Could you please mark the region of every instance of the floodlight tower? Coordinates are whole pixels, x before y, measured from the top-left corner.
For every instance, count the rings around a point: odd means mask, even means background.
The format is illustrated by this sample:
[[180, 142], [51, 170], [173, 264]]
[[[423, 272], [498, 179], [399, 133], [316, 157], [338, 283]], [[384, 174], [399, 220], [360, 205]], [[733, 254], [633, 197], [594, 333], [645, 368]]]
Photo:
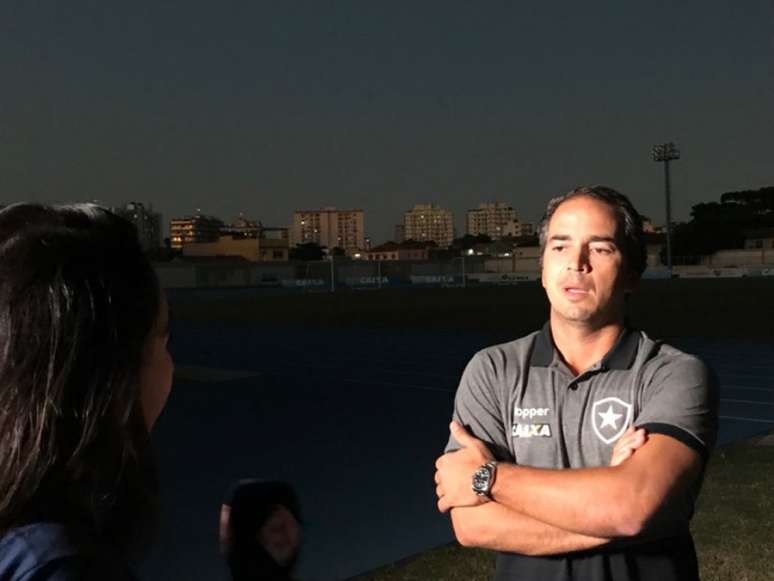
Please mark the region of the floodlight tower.
[[667, 263], [670, 279], [672, 275], [671, 227], [671, 202], [670, 179], [670, 161], [680, 159], [680, 152], [673, 142], [666, 143], [653, 146], [651, 153], [654, 162], [664, 162], [665, 180], [666, 218]]

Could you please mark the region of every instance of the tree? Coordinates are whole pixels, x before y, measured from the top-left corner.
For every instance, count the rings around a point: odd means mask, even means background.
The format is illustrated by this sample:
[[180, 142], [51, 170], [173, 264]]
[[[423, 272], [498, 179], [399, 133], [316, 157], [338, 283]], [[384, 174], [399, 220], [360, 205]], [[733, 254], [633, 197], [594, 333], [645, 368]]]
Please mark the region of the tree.
[[324, 259], [324, 248], [313, 242], [306, 243], [300, 244], [290, 250], [290, 260], [309, 261], [318, 261]]
[[721, 203], [734, 203], [743, 205], [749, 208], [755, 213], [759, 215], [766, 215], [774, 213], [774, 185], [756, 190], [745, 190], [737, 192], [728, 192], [721, 195]]
[[749, 230], [774, 227], [774, 187], [765, 187], [757, 190], [745, 190], [737, 192], [728, 192], [721, 195], [720, 202], [707, 202], [693, 205], [690, 222], [675, 226], [672, 244], [674, 257], [695, 257], [711, 254], [722, 249], [742, 248], [744, 246], [745, 232]]
[[419, 241], [412, 238], [409, 238], [400, 243], [399, 242], [399, 247], [412, 248], [422, 247], [430, 249], [437, 248], [437, 243], [433, 240]]
[[451, 248], [461, 251], [464, 250], [468, 250], [472, 248], [477, 244], [487, 244], [492, 242], [492, 239], [487, 235], [483, 234], [477, 235], [465, 234], [464, 236], [457, 238], [452, 241]]

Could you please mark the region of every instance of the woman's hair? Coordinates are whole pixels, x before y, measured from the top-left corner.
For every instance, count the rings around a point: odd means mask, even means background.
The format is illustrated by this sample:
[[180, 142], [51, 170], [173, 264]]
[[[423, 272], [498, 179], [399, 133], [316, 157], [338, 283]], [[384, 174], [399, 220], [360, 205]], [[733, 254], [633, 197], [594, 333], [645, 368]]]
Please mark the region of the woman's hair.
[[94, 534], [127, 550], [143, 549], [155, 527], [157, 490], [156, 476], [140, 399], [139, 378], [146, 341], [157, 321], [161, 296], [156, 275], [140, 247], [133, 225], [99, 206], [84, 204], [54, 207], [19, 203], [0, 211], [0, 532], [29, 522], [56, 521], [89, 527]]

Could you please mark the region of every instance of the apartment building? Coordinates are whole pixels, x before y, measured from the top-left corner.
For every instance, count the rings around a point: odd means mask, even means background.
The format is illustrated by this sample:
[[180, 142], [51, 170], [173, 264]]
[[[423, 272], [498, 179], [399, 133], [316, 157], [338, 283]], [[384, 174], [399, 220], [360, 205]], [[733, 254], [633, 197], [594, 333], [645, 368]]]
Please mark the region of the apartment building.
[[162, 217], [160, 213], [154, 212], [151, 205], [147, 206], [140, 202], [128, 202], [121, 206], [110, 208], [113, 213], [122, 217], [130, 222], [135, 226], [140, 244], [142, 248], [145, 252], [150, 252], [158, 250], [161, 246], [161, 223]]
[[182, 250], [186, 244], [195, 243], [215, 242], [219, 238], [224, 226], [223, 221], [215, 217], [200, 214], [181, 218], [174, 218], [169, 221], [171, 247], [176, 250]]
[[362, 209], [338, 209], [334, 207], [326, 207], [318, 210], [300, 210], [294, 212], [291, 230], [291, 244], [296, 245], [312, 242], [330, 249], [337, 247], [342, 248], [349, 254], [353, 254], [366, 247], [364, 228], [364, 214]]
[[453, 216], [451, 211], [432, 204], [418, 204], [404, 214], [404, 222], [405, 240], [413, 240], [419, 242], [433, 241], [440, 247], [445, 248], [451, 245], [454, 238]]
[[497, 240], [508, 235], [519, 226], [516, 226], [519, 222], [516, 211], [510, 206], [502, 202], [490, 202], [479, 204], [478, 208], [467, 210], [467, 233], [474, 236], [485, 235], [489, 237], [493, 240]]

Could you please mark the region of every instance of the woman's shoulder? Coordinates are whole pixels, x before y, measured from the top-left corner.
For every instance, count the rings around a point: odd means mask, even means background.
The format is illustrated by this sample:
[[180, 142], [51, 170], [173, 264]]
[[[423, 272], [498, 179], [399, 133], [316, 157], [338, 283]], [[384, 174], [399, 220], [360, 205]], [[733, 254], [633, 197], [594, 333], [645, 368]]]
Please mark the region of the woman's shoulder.
[[122, 581], [129, 581], [135, 579], [122, 560], [113, 558], [88, 535], [76, 529], [58, 523], [38, 522], [12, 529], [0, 538], [0, 579], [11, 581], [81, 581], [91, 579], [116, 579]]

